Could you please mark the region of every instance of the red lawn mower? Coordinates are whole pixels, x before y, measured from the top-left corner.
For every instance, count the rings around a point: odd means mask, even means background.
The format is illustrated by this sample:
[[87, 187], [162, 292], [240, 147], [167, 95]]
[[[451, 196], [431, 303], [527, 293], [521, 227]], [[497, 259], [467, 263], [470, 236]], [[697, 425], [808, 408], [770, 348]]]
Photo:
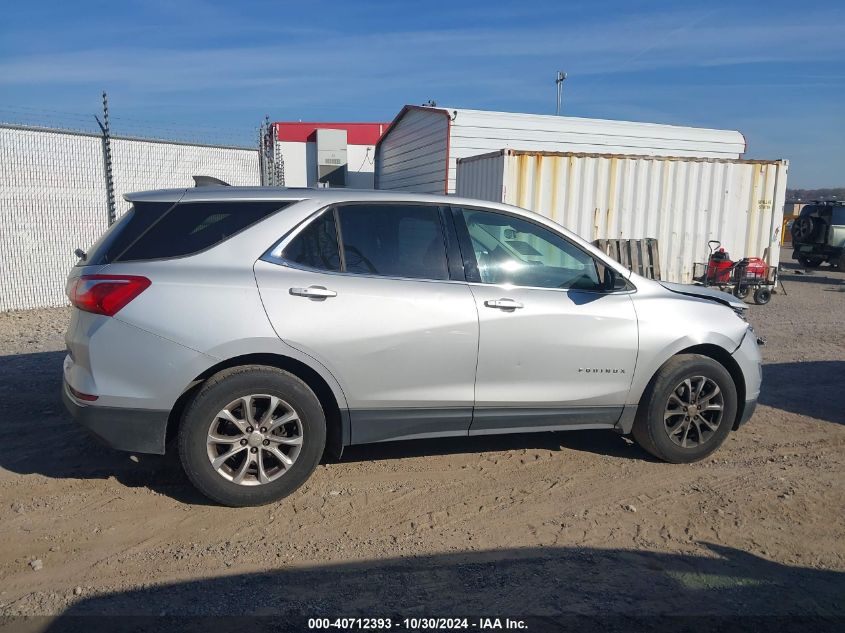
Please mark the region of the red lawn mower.
[[763, 259], [755, 257], [745, 258], [735, 262], [731, 260], [729, 255], [717, 240], [712, 240], [707, 243], [710, 251], [709, 260], [705, 263], [695, 263], [693, 281], [704, 286], [715, 286], [722, 290], [733, 294], [740, 299], [745, 299], [753, 290], [753, 300], [757, 305], [766, 305], [771, 300], [771, 293], [776, 283], [776, 269], [768, 265]]

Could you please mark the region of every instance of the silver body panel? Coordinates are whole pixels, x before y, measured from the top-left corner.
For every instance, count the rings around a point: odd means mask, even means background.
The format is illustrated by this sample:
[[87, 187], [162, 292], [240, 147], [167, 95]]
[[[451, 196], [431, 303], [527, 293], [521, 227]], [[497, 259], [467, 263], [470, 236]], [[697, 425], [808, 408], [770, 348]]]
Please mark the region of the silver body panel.
[[[472, 294], [466, 284], [434, 281], [386, 278], [302, 271], [259, 260], [255, 266], [255, 274], [269, 319], [279, 337], [293, 347], [321, 362], [339, 377], [352, 409], [443, 407], [473, 407], [479, 325]], [[338, 294], [323, 300], [291, 295], [290, 287], [322, 286]]]
[[[95, 403], [73, 402], [91, 408], [171, 411], [181, 395], [220, 364], [256, 356], [291, 359], [315, 372], [327, 384], [350, 429], [345, 444], [405, 438], [578, 428], [615, 428], [626, 432], [644, 390], [659, 367], [680, 350], [708, 344], [732, 355], [741, 371], [746, 400], [756, 399], [760, 385], [760, 355], [748, 326], [727, 304], [737, 302], [728, 296], [707, 298], [695, 287], [670, 288], [635, 275], [565, 229], [536, 214], [504, 205], [449, 197], [362, 191], [210, 187], [130, 194], [127, 199], [155, 201], [294, 200], [294, 204], [205, 251], [187, 257], [73, 268], [70, 277], [94, 273], [145, 275], [153, 284], [112, 318], [75, 310], [66, 338], [69, 352], [63, 373], [70, 388], [100, 396]], [[556, 231], [629, 280], [633, 289], [610, 293], [498, 286], [457, 280], [435, 281], [307, 270], [263, 257], [276, 245], [291, 240], [316, 212], [336, 202], [373, 200], [456, 205], [467, 204], [514, 213]], [[323, 287], [337, 294], [328, 298], [293, 295], [291, 288]], [[489, 308], [486, 301], [512, 298], [524, 307], [514, 310]]]

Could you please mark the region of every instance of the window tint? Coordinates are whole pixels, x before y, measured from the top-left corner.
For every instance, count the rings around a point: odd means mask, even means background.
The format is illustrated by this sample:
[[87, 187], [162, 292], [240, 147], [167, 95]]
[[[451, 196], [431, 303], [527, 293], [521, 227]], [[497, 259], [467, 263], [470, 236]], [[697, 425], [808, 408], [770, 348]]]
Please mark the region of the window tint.
[[448, 279], [448, 266], [438, 208], [433, 206], [394, 204], [379, 205], [349, 205], [338, 208], [341, 236], [346, 272], [410, 278]]
[[600, 288], [598, 269], [593, 258], [559, 235], [539, 225], [505, 214], [465, 209], [463, 213], [482, 283], [509, 284], [530, 287], [595, 290]]
[[79, 261], [76, 265], [102, 265], [116, 260], [117, 256], [121, 253], [134, 241], [155, 222], [175, 205], [171, 202], [161, 203], [137, 202], [108, 229], [95, 244], [88, 249], [87, 258]]
[[156, 204], [150, 205], [136, 204], [131, 217], [122, 225], [108, 250], [108, 261], [132, 261], [183, 256], [193, 254], [215, 245], [291, 203], [276, 201], [254, 202], [219, 202], [185, 203], [174, 206]]
[[288, 261], [312, 268], [329, 271], [341, 271], [340, 260], [334, 212], [330, 210], [323, 213], [302, 230], [285, 248], [282, 257]]

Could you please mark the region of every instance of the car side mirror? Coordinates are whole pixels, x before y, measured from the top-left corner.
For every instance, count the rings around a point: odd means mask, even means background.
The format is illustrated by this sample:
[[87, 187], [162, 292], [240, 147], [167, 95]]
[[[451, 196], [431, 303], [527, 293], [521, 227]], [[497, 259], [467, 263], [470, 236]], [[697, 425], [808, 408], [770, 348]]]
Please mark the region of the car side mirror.
[[602, 288], [605, 292], [610, 292], [622, 290], [626, 289], [626, 280], [618, 272], [605, 265], [604, 270]]

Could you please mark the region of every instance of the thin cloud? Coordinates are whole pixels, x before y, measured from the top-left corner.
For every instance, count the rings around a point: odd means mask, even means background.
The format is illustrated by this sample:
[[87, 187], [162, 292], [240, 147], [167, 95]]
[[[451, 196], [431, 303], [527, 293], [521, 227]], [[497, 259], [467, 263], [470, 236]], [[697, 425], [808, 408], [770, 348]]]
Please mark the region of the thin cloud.
[[582, 76], [689, 66], [712, 66], [759, 63], [841, 60], [845, 51], [845, 39], [829, 37], [828, 25], [760, 24], [748, 27], [697, 26], [683, 31], [683, 38], [669, 38], [658, 44], [653, 41], [661, 25], [642, 20], [568, 31], [555, 28], [522, 30], [474, 29], [435, 30], [351, 36], [338, 33], [335, 37], [307, 38], [289, 37], [287, 42], [265, 46], [205, 47], [193, 49], [149, 48], [139, 45], [22, 56], [8, 56], [0, 65], [0, 83], [9, 85], [46, 83], [71, 84], [114, 82], [139, 85], [152, 92], [168, 92], [175, 89], [202, 89], [230, 81], [233, 85], [266, 77], [275, 81], [301, 81], [312, 73], [332, 83], [350, 75], [362, 79], [388, 75], [401, 82], [403, 76], [430, 68], [460, 68], [465, 79], [494, 68], [506, 70], [551, 57], [563, 59]]

